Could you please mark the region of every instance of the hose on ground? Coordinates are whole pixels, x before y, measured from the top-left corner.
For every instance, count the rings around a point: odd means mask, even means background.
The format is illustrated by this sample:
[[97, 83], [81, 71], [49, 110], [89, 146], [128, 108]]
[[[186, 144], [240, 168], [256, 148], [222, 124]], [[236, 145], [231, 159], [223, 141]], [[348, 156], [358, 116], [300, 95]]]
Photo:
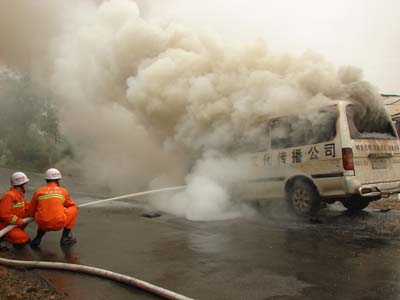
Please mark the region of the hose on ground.
[[[14, 267], [49, 269], [63, 270], [83, 273], [102, 277], [142, 289], [146, 291], [162, 297], [166, 299], [177, 300], [195, 300], [174, 292], [154, 285], [146, 282], [126, 275], [115, 273], [110, 271], [88, 266], [67, 263], [32, 261], [27, 261], [13, 260], [0, 257], [0, 264], [7, 266]], [[173, 187], [148, 191], [142, 192], [116, 197], [94, 201], [77, 206], [79, 207], [83, 207], [96, 204], [134, 197], [154, 193], [182, 189], [186, 186], [176, 186], [178, 187]], [[15, 225], [9, 225], [0, 231], [0, 239], [7, 233], [14, 228], [18, 226]], [[28, 223], [34, 219], [29, 217], [23, 219], [23, 223]]]
[[162, 297], [166, 299], [177, 300], [195, 300], [182, 295], [176, 293], [135, 278], [121, 274], [98, 268], [83, 265], [64, 263], [52, 262], [30, 261], [20, 261], [2, 258], [0, 258], [0, 263], [7, 266], [14, 267], [48, 269], [63, 270], [88, 274], [106, 278], [111, 279], [115, 281], [139, 288], [157, 295]]

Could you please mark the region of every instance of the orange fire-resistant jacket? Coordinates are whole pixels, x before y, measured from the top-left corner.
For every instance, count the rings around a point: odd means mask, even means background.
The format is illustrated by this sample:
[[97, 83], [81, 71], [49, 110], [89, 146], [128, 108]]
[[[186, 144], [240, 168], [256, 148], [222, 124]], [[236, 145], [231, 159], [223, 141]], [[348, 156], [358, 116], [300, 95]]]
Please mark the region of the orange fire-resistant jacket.
[[29, 216], [28, 208], [30, 204], [24, 198], [24, 194], [19, 191], [16, 188], [12, 187], [1, 197], [0, 202], [0, 229], [1, 229], [9, 225], [18, 225], [20, 226], [24, 224], [22, 219]]
[[67, 225], [68, 219], [67, 221], [68, 214], [65, 212], [73, 208], [74, 213], [76, 216], [77, 210], [76, 203], [71, 198], [68, 192], [65, 188], [59, 186], [54, 182], [49, 182], [48, 184], [38, 189], [34, 194], [29, 207], [29, 215], [34, 216], [36, 222], [40, 228], [46, 231], [59, 230]]

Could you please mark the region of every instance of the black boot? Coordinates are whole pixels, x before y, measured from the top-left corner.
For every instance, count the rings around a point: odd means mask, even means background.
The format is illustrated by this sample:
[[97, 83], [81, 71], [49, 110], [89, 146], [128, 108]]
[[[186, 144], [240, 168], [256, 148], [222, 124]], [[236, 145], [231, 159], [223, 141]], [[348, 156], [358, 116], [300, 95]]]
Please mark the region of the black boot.
[[30, 244], [31, 248], [38, 248], [44, 235], [45, 235], [45, 232], [39, 229], [38, 229], [36, 237], [32, 240]]
[[0, 252], [5, 252], [9, 250], [9, 249], [5, 243], [3, 243], [3, 239], [1, 237], [0, 240]]
[[19, 250], [21, 250], [25, 248], [25, 247], [29, 242], [28, 240], [28, 242], [21, 244], [12, 244], [14, 248], [14, 249]]
[[70, 229], [66, 228], [64, 228], [62, 236], [60, 242], [61, 246], [69, 246], [75, 244], [77, 242], [76, 238], [74, 238], [72, 234]]

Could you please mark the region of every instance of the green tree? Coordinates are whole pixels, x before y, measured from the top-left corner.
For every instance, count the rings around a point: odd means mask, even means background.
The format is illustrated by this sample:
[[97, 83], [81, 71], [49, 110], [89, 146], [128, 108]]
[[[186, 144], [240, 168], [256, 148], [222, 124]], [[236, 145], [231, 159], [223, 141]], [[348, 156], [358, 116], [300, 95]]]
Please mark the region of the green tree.
[[66, 142], [62, 137], [59, 131], [59, 125], [57, 111], [53, 101], [49, 96], [37, 93], [33, 87], [31, 80], [26, 76], [22, 77], [12, 76], [8, 75], [0, 79], [0, 164], [35, 169], [42, 169], [52, 165], [71, 152]]

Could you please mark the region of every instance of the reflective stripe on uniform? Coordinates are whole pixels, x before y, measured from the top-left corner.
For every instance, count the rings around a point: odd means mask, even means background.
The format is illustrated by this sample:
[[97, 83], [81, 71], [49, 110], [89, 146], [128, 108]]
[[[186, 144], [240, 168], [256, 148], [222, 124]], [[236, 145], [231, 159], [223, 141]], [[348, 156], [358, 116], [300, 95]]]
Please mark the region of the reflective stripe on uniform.
[[63, 202], [65, 201], [65, 197], [61, 194], [44, 194], [46, 195], [42, 195], [37, 198], [39, 201], [42, 200], [52, 198], [58, 198], [62, 200]]
[[15, 215], [14, 215], [11, 221], [11, 224], [15, 224], [15, 223], [18, 219], [19, 218]]
[[16, 203], [12, 205], [12, 208], [20, 207], [24, 207], [25, 205], [25, 203], [23, 202], [18, 202], [20, 203]]

